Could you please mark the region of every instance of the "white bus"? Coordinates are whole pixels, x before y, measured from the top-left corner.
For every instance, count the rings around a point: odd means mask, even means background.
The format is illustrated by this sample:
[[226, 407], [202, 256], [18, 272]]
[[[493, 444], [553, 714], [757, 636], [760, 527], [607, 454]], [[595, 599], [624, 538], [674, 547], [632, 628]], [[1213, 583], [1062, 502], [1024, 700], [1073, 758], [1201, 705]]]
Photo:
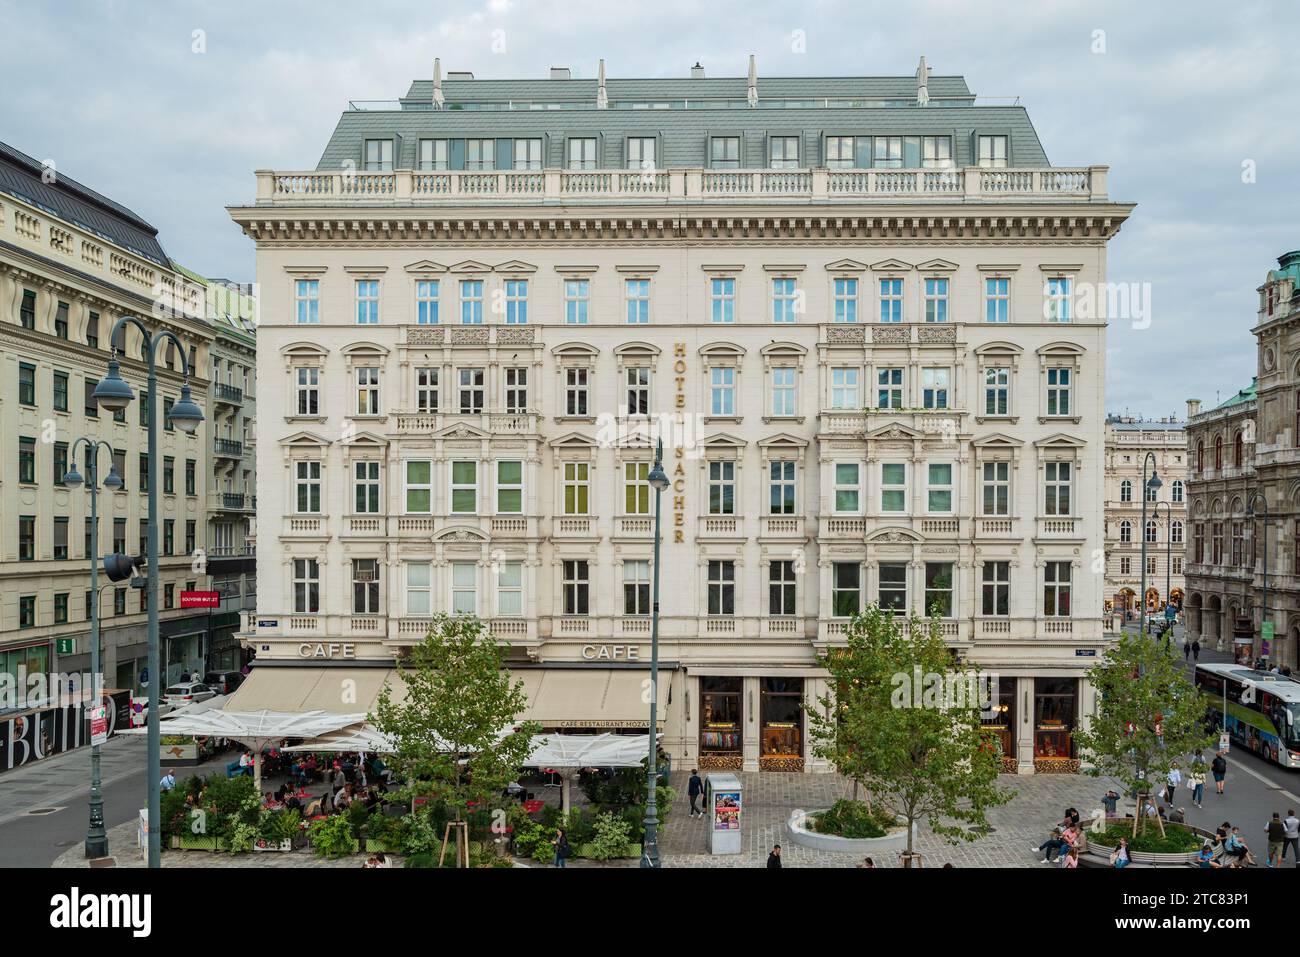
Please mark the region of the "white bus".
[[1300, 768], [1300, 683], [1287, 677], [1238, 665], [1216, 664], [1197, 664], [1195, 684], [1208, 695], [1212, 718], [1216, 726], [1225, 729], [1238, 744], [1272, 761], [1290, 768]]

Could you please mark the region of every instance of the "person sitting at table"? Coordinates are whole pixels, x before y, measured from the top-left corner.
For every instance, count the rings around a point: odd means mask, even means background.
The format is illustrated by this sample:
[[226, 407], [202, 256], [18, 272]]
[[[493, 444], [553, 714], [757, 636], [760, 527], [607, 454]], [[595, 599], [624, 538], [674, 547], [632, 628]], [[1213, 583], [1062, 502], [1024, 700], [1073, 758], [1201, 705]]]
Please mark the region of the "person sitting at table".
[[371, 787], [367, 789], [364, 803], [367, 809], [373, 810], [379, 805], [380, 800], [376, 787]]
[[343, 786], [334, 796], [334, 804], [335, 808], [342, 811], [348, 808], [354, 799], [353, 786], [349, 783]]

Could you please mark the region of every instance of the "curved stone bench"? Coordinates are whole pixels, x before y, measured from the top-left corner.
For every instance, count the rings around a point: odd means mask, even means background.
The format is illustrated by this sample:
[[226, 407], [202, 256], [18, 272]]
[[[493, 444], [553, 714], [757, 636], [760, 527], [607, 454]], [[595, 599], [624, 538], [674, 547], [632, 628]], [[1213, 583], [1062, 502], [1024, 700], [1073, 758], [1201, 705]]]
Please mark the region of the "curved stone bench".
[[[878, 857], [905, 851], [907, 847], [907, 828], [900, 825], [884, 836], [877, 838], [847, 838], [813, 831], [807, 825], [807, 818], [810, 813], [814, 815], [828, 809], [819, 809], [811, 812], [796, 810], [792, 812], [787, 822], [786, 829], [793, 844], [828, 852]], [[918, 830], [913, 826], [913, 836], [914, 840]]]

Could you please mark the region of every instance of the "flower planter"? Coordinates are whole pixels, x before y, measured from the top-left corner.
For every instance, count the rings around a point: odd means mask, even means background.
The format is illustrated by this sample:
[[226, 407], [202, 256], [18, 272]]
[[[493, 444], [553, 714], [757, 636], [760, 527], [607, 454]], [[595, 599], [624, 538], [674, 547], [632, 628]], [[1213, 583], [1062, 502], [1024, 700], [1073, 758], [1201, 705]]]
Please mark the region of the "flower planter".
[[259, 841], [253, 845], [253, 852], [289, 852], [293, 850], [293, 844], [292, 839], [286, 839], [276, 842]]
[[[1159, 867], [1164, 866], [1182, 866], [1189, 863], [1197, 863], [1200, 848], [1182, 852], [1154, 852], [1134, 850], [1130, 847], [1129, 856], [1132, 862]], [[1108, 857], [1115, 847], [1106, 844], [1088, 834], [1088, 850]], [[1190, 825], [1183, 825], [1184, 829], [1202, 840], [1214, 837], [1213, 833]], [[1132, 819], [1111, 818], [1110, 821], [1125, 821], [1131, 826]], [[1166, 823], [1166, 827], [1177, 826]]]
[[181, 834], [177, 840], [179, 848], [187, 850], [197, 850], [214, 851], [219, 849], [219, 841], [215, 836], [203, 834]]
[[[827, 809], [820, 809], [810, 812], [795, 810], [789, 817], [786, 828], [793, 843], [818, 850], [865, 856], [878, 856], [904, 851], [907, 846], [907, 827], [899, 825], [880, 838], [846, 838], [814, 831], [809, 828], [807, 820], [810, 813], [814, 815]], [[917, 828], [913, 826], [913, 838], [915, 842]]]
[[377, 853], [381, 852], [386, 854], [397, 853], [397, 849], [389, 844], [386, 840], [377, 838], [372, 838], [366, 837], [364, 845], [364, 849], [366, 853]]
[[[626, 846], [623, 853], [617, 859], [640, 859], [642, 852], [642, 845], [633, 843]], [[593, 844], [589, 842], [578, 846], [574, 856], [584, 859], [592, 859], [591, 854]]]

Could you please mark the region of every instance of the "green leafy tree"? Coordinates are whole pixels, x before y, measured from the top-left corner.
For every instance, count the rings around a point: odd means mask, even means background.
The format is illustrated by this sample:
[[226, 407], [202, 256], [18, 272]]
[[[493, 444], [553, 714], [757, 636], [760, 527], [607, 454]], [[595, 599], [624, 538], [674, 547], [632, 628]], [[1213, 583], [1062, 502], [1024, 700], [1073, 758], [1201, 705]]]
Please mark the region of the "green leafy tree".
[[497, 644], [481, 621], [471, 616], [436, 616], [426, 637], [400, 659], [398, 671], [406, 694], [399, 699], [388, 684], [382, 689], [370, 721], [394, 741], [393, 765], [406, 782], [405, 797], [426, 797], [444, 804], [460, 822], [469, 808], [483, 809], [493, 804], [532, 750], [531, 737], [541, 731], [538, 723], [516, 721], [528, 705], [522, 682], [515, 682], [503, 667], [507, 646]]
[[1207, 699], [1190, 681], [1177, 659], [1146, 633], [1124, 632], [1087, 675], [1099, 695], [1099, 705], [1088, 729], [1075, 734], [1076, 745], [1091, 763], [1086, 772], [1094, 776], [1107, 775], [1122, 779], [1130, 793], [1138, 795], [1138, 809], [1134, 815], [1134, 835], [1138, 835], [1149, 818], [1140, 811], [1143, 796], [1162, 786], [1173, 763], [1182, 756], [1208, 747], [1215, 737], [1206, 728]]
[[978, 670], [963, 665], [951, 654], [940, 634], [937, 619], [912, 618], [906, 629], [901, 620], [873, 605], [849, 621], [844, 647], [829, 650], [821, 660], [830, 675], [830, 692], [807, 709], [815, 754], [832, 762], [839, 771], [865, 790], [868, 806], [887, 813], [907, 827], [907, 861], [913, 859], [913, 825], [924, 820], [935, 834], [952, 843], [975, 840], [987, 830], [986, 810], [1010, 800], [1010, 793], [997, 788], [1000, 758], [981, 730]]

